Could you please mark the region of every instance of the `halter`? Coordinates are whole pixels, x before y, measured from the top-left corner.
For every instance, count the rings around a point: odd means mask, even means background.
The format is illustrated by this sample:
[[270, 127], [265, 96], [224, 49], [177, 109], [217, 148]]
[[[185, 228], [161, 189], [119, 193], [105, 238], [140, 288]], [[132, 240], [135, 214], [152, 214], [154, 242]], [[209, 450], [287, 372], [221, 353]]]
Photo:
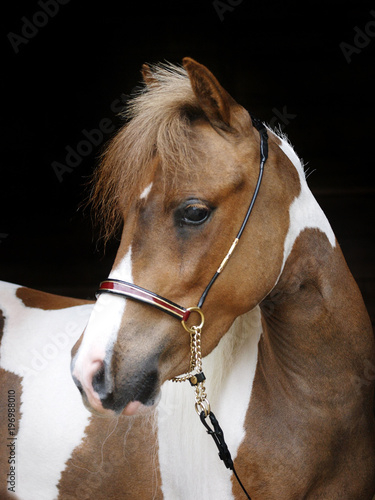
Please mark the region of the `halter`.
[[222, 272], [234, 251], [243, 233], [254, 206], [259, 190], [263, 175], [264, 166], [268, 157], [268, 136], [266, 128], [259, 119], [252, 117], [252, 122], [254, 126], [258, 131], [260, 135], [260, 161], [259, 174], [252, 198], [244, 219], [235, 239], [226, 255], [220, 265], [202, 294], [196, 307], [185, 308], [155, 293], [141, 287], [125, 281], [114, 279], [108, 279], [100, 283], [100, 287], [96, 294], [106, 293], [110, 293], [128, 298], [145, 303], [157, 308], [181, 321], [185, 329], [189, 331], [189, 327], [186, 327], [186, 322], [192, 311], [196, 311], [201, 315], [202, 323], [204, 322], [204, 317], [201, 309], [209, 291], [216, 280]]
[[[230, 453], [225, 442], [223, 432], [215, 416], [211, 411], [204, 385], [205, 376], [202, 370], [201, 340], [201, 333], [204, 323], [204, 315], [201, 309], [208, 293], [216, 280], [224, 269], [235, 249], [244, 231], [254, 206], [260, 187], [263, 175], [264, 167], [268, 157], [268, 136], [266, 128], [260, 120], [251, 116], [253, 126], [258, 130], [260, 137], [260, 162], [258, 178], [251, 201], [241, 226], [229, 250], [199, 299], [198, 306], [186, 308], [171, 301], [153, 292], [131, 283], [115, 279], [107, 279], [101, 283], [97, 295], [103, 293], [110, 293], [148, 304], [164, 312], [181, 321], [182, 326], [190, 335], [191, 360], [189, 373], [171, 380], [177, 382], [190, 381], [191, 385], [195, 387], [195, 408], [208, 433], [213, 437], [215, 443], [219, 450], [219, 457], [223, 460], [226, 467], [231, 469], [247, 497], [251, 500], [236, 473]], [[193, 311], [200, 316], [200, 325], [188, 326], [186, 322]], [[209, 426], [205, 419], [209, 416], [213, 429]]]

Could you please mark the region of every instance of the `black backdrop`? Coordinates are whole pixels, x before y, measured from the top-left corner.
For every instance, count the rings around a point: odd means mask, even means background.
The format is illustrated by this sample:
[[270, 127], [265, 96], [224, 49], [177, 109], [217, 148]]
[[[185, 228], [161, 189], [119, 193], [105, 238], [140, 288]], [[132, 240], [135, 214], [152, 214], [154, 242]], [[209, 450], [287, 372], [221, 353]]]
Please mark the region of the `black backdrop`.
[[[373, 318], [375, 313], [374, 275], [374, 161], [375, 3], [301, 2], [297, 6], [287, 3], [253, 2], [249, 0], [136, 2], [81, 2], [74, 0], [40, 0], [7, 4], [2, 19], [3, 69], [3, 135], [1, 178], [0, 278], [48, 291], [82, 297], [92, 297], [97, 283], [108, 274], [117, 247], [115, 241], [104, 251], [92, 226], [89, 214], [78, 208], [85, 195], [85, 184], [98, 162], [98, 157], [106, 141], [122, 123], [118, 113], [121, 101], [140, 83], [140, 69], [143, 62], [168, 61], [179, 64], [183, 56], [190, 56], [207, 65], [236, 99], [261, 119], [282, 127], [309, 168], [309, 184], [331, 223]], [[59, 164], [70, 167], [59, 178], [53, 167]], [[91, 131], [102, 128], [102, 136]], [[89, 144], [87, 134], [96, 145]]]

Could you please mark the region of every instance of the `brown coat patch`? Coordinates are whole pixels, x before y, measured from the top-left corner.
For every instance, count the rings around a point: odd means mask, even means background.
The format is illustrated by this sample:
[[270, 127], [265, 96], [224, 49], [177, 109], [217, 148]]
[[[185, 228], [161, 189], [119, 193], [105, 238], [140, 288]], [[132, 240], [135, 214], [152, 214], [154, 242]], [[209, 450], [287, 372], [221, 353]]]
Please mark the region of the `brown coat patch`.
[[26, 287], [21, 287], [17, 289], [16, 296], [23, 302], [26, 307], [42, 309], [43, 310], [55, 310], [93, 303], [93, 301], [78, 299], [56, 295], [31, 289]]
[[139, 500], [162, 499], [160, 488], [161, 483], [158, 462], [158, 452], [157, 437], [154, 430], [154, 413], [147, 414], [133, 418], [121, 416], [117, 419], [106, 419], [93, 416], [86, 430], [86, 436], [80, 446], [76, 448], [63, 473], [59, 485], [60, 494], [57, 500], [74, 500], [81, 498], [100, 500]]
[[375, 425], [372, 407], [374, 394], [374, 384], [358, 387], [355, 379], [363, 377], [366, 361], [375, 365], [374, 339], [370, 322], [358, 289], [347, 267], [339, 247], [332, 249], [325, 235], [314, 229], [307, 229], [297, 239], [278, 284], [261, 305], [264, 333], [259, 344], [259, 353], [250, 406], [246, 418], [246, 437], [240, 448], [237, 459], [239, 476], [246, 478], [246, 485], [252, 497], [283, 500], [294, 498], [321, 498], [333, 500], [371, 500], [375, 487]]

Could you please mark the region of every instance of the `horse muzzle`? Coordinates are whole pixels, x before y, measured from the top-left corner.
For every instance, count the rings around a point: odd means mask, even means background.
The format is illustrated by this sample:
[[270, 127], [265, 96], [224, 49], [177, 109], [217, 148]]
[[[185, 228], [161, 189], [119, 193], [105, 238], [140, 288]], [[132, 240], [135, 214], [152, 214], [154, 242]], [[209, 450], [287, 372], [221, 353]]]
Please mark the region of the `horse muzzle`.
[[71, 370], [73, 379], [82, 396], [84, 404], [88, 410], [95, 414], [103, 416], [126, 415], [133, 415], [156, 404], [160, 398], [160, 388], [158, 372], [158, 356], [153, 356], [146, 361], [134, 363], [133, 368], [131, 363], [122, 369], [115, 370], [112, 363], [96, 359], [87, 359], [83, 360], [78, 357], [72, 360]]

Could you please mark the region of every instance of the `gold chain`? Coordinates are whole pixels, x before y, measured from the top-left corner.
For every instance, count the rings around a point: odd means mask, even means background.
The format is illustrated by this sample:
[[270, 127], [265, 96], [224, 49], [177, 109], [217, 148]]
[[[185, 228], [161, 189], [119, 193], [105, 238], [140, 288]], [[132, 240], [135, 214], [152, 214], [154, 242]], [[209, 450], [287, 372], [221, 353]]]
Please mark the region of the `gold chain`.
[[193, 325], [190, 329], [190, 366], [189, 371], [187, 374], [173, 378], [172, 381], [177, 382], [183, 382], [189, 380], [197, 373], [202, 372], [202, 366], [201, 343], [201, 328]]
[[189, 380], [191, 384], [195, 387], [195, 406], [196, 412], [200, 415], [202, 411], [204, 412], [206, 417], [210, 412], [210, 404], [207, 398], [206, 390], [203, 381], [198, 381], [197, 375], [203, 375], [202, 368], [201, 338], [201, 326], [193, 326], [189, 328], [190, 334], [190, 371], [186, 374], [172, 379], [173, 382], [183, 382]]

